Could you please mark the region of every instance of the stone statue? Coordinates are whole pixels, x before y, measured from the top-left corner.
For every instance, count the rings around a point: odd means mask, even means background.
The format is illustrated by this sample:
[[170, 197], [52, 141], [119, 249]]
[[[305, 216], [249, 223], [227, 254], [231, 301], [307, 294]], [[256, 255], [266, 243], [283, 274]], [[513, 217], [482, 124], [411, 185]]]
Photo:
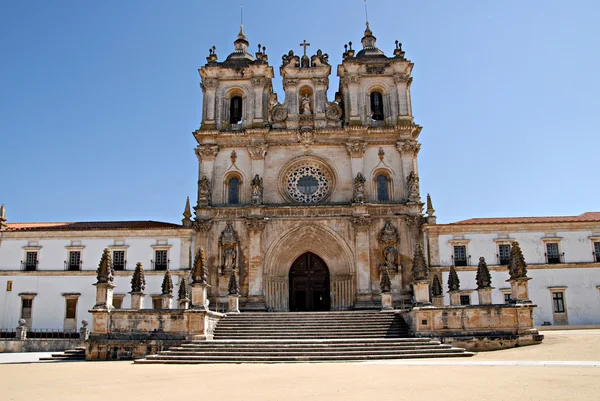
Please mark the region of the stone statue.
[[378, 236], [378, 240], [381, 245], [383, 259], [382, 268], [388, 269], [388, 272], [398, 272], [397, 256], [398, 256], [396, 248], [399, 240], [398, 230], [393, 225], [391, 220], [387, 220], [384, 225]]
[[211, 184], [209, 179], [204, 175], [200, 181], [199, 179], [198, 186], [198, 204], [202, 205], [206, 205], [210, 204], [211, 200]]
[[354, 180], [354, 193], [353, 202], [356, 203], [363, 203], [364, 201], [364, 185], [366, 181], [365, 177], [359, 172]]
[[310, 99], [306, 94], [302, 97], [301, 101], [301, 105], [300, 110], [301, 110], [301, 114], [305, 115], [309, 115], [312, 114], [311, 109], [310, 103]]
[[313, 67], [324, 65], [329, 65], [328, 60], [328, 54], [324, 53], [323, 53], [321, 49], [317, 49], [317, 54], [312, 56], [311, 59], [311, 63]]
[[271, 111], [273, 108], [278, 102], [278, 97], [276, 93], [271, 93], [269, 96], [269, 110]]
[[396, 270], [396, 251], [394, 247], [390, 245], [391, 246], [387, 246], [384, 250], [384, 263], [386, 268], [393, 271]]
[[263, 180], [257, 173], [251, 182], [252, 193], [252, 197], [251, 202], [254, 205], [259, 205], [263, 203]]
[[420, 199], [419, 178], [415, 172], [411, 170], [411, 172], [407, 178], [407, 184], [408, 200], [411, 202], [418, 202]]
[[225, 274], [225, 272], [237, 268], [237, 251], [239, 243], [239, 239], [237, 234], [233, 228], [233, 222], [228, 221], [225, 228], [221, 234], [219, 240], [221, 259], [220, 274]]
[[292, 67], [299, 67], [300, 65], [300, 58], [294, 54], [293, 50], [289, 50], [288, 54], [284, 54], [282, 57], [282, 67], [285, 67], [289, 65]]
[[222, 267], [224, 271], [229, 270], [235, 268], [236, 264], [237, 253], [234, 247], [228, 247], [224, 250], [223, 255], [223, 265]]

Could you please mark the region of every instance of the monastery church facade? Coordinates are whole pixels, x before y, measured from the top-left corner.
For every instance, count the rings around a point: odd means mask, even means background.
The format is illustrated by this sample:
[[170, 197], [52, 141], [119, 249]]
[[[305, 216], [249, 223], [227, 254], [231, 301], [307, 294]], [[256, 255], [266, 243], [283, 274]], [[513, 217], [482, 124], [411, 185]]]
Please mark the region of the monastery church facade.
[[[600, 324], [599, 312], [576, 310], [568, 318], [568, 288], [578, 288], [579, 302], [600, 302], [600, 214], [590, 213], [564, 220], [471, 221], [467, 224], [437, 225], [431, 200], [420, 195], [418, 164], [420, 126], [414, 121], [411, 105], [412, 65], [398, 41], [392, 55], [385, 55], [368, 25], [357, 51], [348, 43], [336, 71], [340, 84], [334, 99], [327, 99], [332, 66], [323, 50], [309, 51], [307, 42], [298, 56], [292, 50], [283, 56], [278, 70], [283, 79], [283, 97], [273, 92], [274, 67], [270, 65], [264, 47], [252, 54], [242, 28], [234, 44], [234, 51], [221, 62], [213, 47], [200, 73], [203, 96], [202, 123], [193, 134], [197, 141], [198, 183], [195, 206], [187, 202], [181, 224], [154, 222], [7, 223], [4, 207], [0, 213], [0, 284], [5, 291], [0, 327], [12, 327], [23, 317], [31, 327], [73, 330], [94, 304], [95, 271], [104, 248], [110, 248], [115, 276], [115, 307], [127, 309], [129, 281], [136, 262], [142, 262], [146, 271], [148, 304], [160, 309], [160, 284], [165, 270], [170, 269], [176, 285], [189, 276], [193, 257], [199, 248], [204, 248], [209, 265], [208, 294], [212, 310], [227, 304], [232, 271], [239, 279], [241, 311], [336, 311], [381, 308], [382, 272], [388, 276], [394, 307], [403, 308], [413, 304], [412, 267], [416, 247], [423, 247], [432, 273], [445, 283], [450, 266], [455, 266], [463, 283], [475, 282], [474, 259], [485, 256], [492, 272], [495, 300], [504, 304], [503, 283], [508, 277], [503, 258], [511, 241], [526, 232], [530, 233], [522, 247], [527, 261], [538, 266], [530, 286], [531, 298], [537, 305], [536, 324]], [[463, 288], [465, 304], [476, 302], [475, 287]], [[567, 250], [571, 241], [586, 244], [572, 252]], [[561, 309], [554, 293], [563, 295]]]

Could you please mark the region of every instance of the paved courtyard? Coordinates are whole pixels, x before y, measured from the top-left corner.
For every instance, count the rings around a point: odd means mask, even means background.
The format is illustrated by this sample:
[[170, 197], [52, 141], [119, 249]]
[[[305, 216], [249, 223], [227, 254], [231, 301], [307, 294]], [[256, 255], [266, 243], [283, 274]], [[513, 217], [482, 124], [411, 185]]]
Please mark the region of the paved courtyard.
[[[600, 396], [600, 330], [583, 330], [579, 331], [544, 331], [546, 338], [541, 345], [479, 354], [471, 358], [435, 359], [338, 364], [212, 365], [134, 365], [130, 362], [9, 363], [0, 365], [0, 400], [100, 400], [113, 399], [144, 400], [191, 399], [240, 400], [303, 400], [307, 399], [344, 400], [372, 399], [381, 400], [430, 400], [442, 398], [446, 400], [536, 400], [597, 400]], [[14, 355], [0, 354], [0, 362], [11, 360], [27, 360], [26, 354]]]

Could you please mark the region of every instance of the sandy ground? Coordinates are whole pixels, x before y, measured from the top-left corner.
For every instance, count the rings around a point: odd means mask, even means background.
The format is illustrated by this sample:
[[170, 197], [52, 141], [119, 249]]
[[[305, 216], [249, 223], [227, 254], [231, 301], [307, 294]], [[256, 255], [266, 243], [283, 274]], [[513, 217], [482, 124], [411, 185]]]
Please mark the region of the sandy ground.
[[[471, 358], [437, 359], [374, 363], [324, 364], [232, 365], [134, 365], [130, 362], [24, 363], [0, 365], [0, 400], [153, 400], [197, 399], [202, 400], [369, 400], [469, 400], [596, 400], [600, 399], [600, 330], [545, 332], [546, 338], [542, 345], [479, 354]], [[544, 366], [544, 361], [567, 362], [564, 366]], [[435, 366], [442, 362], [447, 365]], [[541, 366], [528, 366], [537, 363]]]

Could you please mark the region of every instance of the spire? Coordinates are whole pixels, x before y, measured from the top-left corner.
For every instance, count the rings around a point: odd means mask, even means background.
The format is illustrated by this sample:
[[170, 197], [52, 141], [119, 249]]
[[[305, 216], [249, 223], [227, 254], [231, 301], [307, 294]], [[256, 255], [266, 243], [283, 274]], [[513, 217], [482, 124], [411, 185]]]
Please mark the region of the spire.
[[5, 206], [3, 203], [0, 207], [0, 230], [4, 230], [6, 227], [6, 221], [7, 221], [5, 213]]
[[208, 268], [205, 253], [203, 248], [199, 248], [194, 260], [192, 271], [192, 277], [193, 283], [198, 283], [207, 284], [208, 274]]
[[511, 245], [508, 268], [511, 280], [525, 278], [527, 277], [527, 266], [519, 244], [516, 240]]
[[434, 274], [434, 276], [432, 286], [432, 294], [434, 297], [441, 296], [443, 291], [442, 287], [441, 282], [437, 274]]
[[182, 223], [184, 227], [191, 227], [192, 225], [191, 217], [192, 217], [190, 205], [190, 200], [188, 195], [186, 202], [185, 208], [183, 213], [184, 219], [182, 219]]
[[97, 271], [97, 283], [108, 283], [114, 280], [112, 268], [112, 263], [109, 249], [105, 248], [102, 255]]
[[146, 283], [145, 279], [143, 267], [141, 262], [137, 262], [135, 270], [131, 282], [131, 292], [144, 292]]
[[225, 63], [230, 62], [251, 61], [255, 61], [255, 58], [248, 51], [249, 47], [249, 43], [246, 38], [244, 31], [243, 20], [243, 2], [241, 2], [240, 26], [240, 30], [238, 34], [237, 38], [234, 42], [235, 49], [227, 58]]
[[480, 257], [477, 271], [476, 276], [477, 289], [487, 288], [491, 288], [491, 276], [486, 262], [484, 257]]
[[429, 216], [433, 216], [435, 212], [435, 209], [433, 208], [431, 198], [429, 192], [427, 195], [427, 208], [426, 212]]
[[161, 287], [162, 293], [163, 295], [167, 295], [171, 296], [173, 291], [173, 284], [171, 276], [170, 271], [167, 269], [165, 273]]
[[377, 48], [376, 43], [376, 37], [374, 36], [369, 24], [368, 15], [367, 0], [364, 1], [365, 6], [366, 28], [364, 34], [364, 36], [361, 41], [363, 46], [363, 50], [359, 51], [356, 57], [385, 57], [385, 54], [381, 50]]
[[415, 252], [414, 254], [412, 271], [413, 275], [413, 280], [416, 281], [424, 280], [428, 280], [429, 276], [429, 269], [425, 258], [423, 249], [421, 244], [417, 244], [415, 248]]
[[460, 282], [455, 268], [453, 264], [451, 267], [450, 265], [450, 270], [448, 279], [448, 283], [449, 291], [447, 292], [458, 291], [460, 288]]
[[187, 288], [187, 284], [184, 276], [181, 280], [179, 286], [178, 297], [178, 301], [189, 300], [189, 296]]

